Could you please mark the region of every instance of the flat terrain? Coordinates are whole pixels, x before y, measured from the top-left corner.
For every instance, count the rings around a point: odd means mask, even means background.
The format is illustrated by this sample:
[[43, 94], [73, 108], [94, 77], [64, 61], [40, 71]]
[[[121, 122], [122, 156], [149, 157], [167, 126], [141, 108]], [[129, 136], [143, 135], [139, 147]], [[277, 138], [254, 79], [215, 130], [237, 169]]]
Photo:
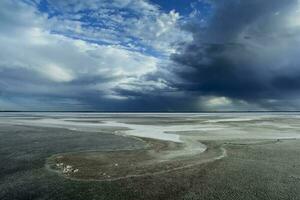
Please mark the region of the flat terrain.
[[12, 113], [0, 115], [0, 200], [20, 199], [124, 199], [128, 200], [153, 199], [179, 199], [186, 200], [209, 199], [300, 199], [300, 117], [297, 113], [265, 114], [124, 114], [98, 114], [24, 113]]
[[156, 175], [160, 175], [179, 170], [190, 168], [205, 163], [214, 161], [225, 157], [226, 151], [220, 144], [209, 143], [209, 147], [205, 152], [198, 154], [186, 156], [174, 156], [170, 157], [173, 153], [184, 149], [183, 144], [178, 143], [142, 138], [148, 144], [144, 149], [140, 149], [112, 151], [99, 151], [75, 152], [55, 155], [49, 158], [46, 164], [47, 168], [69, 179], [81, 181], [114, 181], [131, 178], [136, 178]]

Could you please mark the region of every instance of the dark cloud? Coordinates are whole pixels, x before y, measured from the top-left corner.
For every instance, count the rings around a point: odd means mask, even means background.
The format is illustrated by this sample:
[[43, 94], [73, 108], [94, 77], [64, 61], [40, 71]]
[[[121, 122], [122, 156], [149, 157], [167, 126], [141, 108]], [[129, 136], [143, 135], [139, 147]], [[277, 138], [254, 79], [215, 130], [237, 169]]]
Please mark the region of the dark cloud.
[[[148, 19], [139, 23], [126, 19], [114, 23], [131, 31], [124, 36], [124, 31], [113, 30], [110, 26], [96, 36], [93, 27], [82, 26], [76, 21], [61, 20], [50, 13], [43, 13], [35, 7], [21, 1], [0, 1], [0, 25], [5, 28], [0, 30], [0, 45], [3, 50], [0, 54], [0, 109], [55, 110], [91, 110], [114, 111], [187, 111], [228, 109], [233, 110], [267, 109], [271, 110], [300, 109], [300, 6], [298, 0], [202, 0], [207, 5], [193, 15], [180, 17], [174, 12], [164, 13], [154, 6], [157, 18], [152, 18], [147, 9], [136, 9], [138, 13], [144, 11], [139, 20]], [[146, 44], [161, 51], [167, 46], [166, 52], [157, 57], [149, 55], [151, 51], [140, 51], [133, 44], [138, 44], [142, 40], [139, 46], [143, 48]], [[128, 35], [139, 39], [131, 45], [133, 49], [121, 45]], [[83, 28], [76, 40], [69, 34], [69, 29]], [[175, 45], [181, 47], [168, 60], [166, 55]], [[61, 12], [63, 19], [72, 19], [74, 12]], [[94, 7], [100, 15], [106, 6], [112, 6], [109, 3]], [[89, 4], [82, 3], [75, 8], [91, 8]], [[108, 45], [100, 43], [102, 39], [119, 45]], [[95, 45], [88, 41], [99, 38], [99, 42]], [[104, 22], [105, 14], [96, 19]], [[62, 4], [61, 9], [67, 11], [69, 7]], [[172, 25], [164, 34], [171, 19]], [[156, 35], [163, 35], [155, 40]], [[75, 11], [79, 15], [84, 13]], [[137, 4], [141, 6], [149, 4]], [[192, 41], [188, 38], [192, 35]], [[143, 1], [133, 1], [139, 3]]]
[[274, 0], [270, 1], [252, 0], [239, 1], [237, 0], [228, 0], [224, 1], [212, 1], [213, 6], [213, 15], [207, 19], [205, 25], [198, 23], [185, 23], [184, 28], [192, 32], [193, 36], [193, 41], [185, 45], [179, 49], [179, 53], [174, 54], [170, 57], [174, 62], [173, 70], [178, 79], [175, 87], [188, 93], [197, 94], [200, 96], [207, 96], [226, 97], [260, 105], [270, 108], [269, 105], [275, 102], [277, 107], [281, 100], [285, 105], [288, 98], [298, 98], [296, 94], [300, 88], [300, 60], [298, 55], [300, 52], [300, 27], [299, 2], [296, 0]]

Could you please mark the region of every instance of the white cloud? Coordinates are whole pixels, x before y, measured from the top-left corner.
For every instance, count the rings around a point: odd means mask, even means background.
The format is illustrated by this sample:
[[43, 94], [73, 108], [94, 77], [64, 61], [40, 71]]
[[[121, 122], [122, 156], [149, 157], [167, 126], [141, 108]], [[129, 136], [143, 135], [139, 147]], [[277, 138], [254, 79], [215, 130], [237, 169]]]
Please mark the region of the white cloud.
[[173, 45], [179, 41], [187, 41], [191, 40], [191, 35], [179, 28], [178, 23], [181, 17], [177, 12], [173, 10], [168, 13], [164, 13], [156, 6], [144, 0], [118, 0], [108, 1], [104, 0], [82, 1], [70, 0], [59, 2], [55, 1], [51, 4], [50, 9], [69, 14], [62, 14], [52, 17], [48, 26], [53, 30], [60, 33], [65, 33], [73, 37], [95, 42], [123, 45], [129, 47], [136, 46], [135, 50], [146, 51], [148, 49], [153, 50], [165, 55], [175, 51], [176, 46]]
[[[4, 91], [6, 94], [28, 96], [34, 98], [39, 96], [45, 96], [49, 95], [64, 98], [76, 98], [85, 93], [98, 93], [106, 98], [121, 99], [127, 98], [115, 93], [113, 90], [124, 84], [131, 85], [137, 85], [131, 90], [137, 90], [142, 91], [142, 88], [163, 87], [163, 82], [146, 82], [141, 84], [143, 76], [156, 71], [162, 60], [150, 55], [120, 44], [100, 44], [88, 42], [90, 38], [89, 34], [94, 34], [95, 39], [103, 32], [94, 30], [85, 34], [86, 38], [79, 38], [75, 39], [66, 33], [66, 29], [71, 29], [71, 32], [81, 33], [85, 33], [86, 29], [82, 27], [82, 22], [73, 20], [54, 18], [49, 20], [47, 15], [41, 13], [35, 8], [30, 5], [17, 1], [11, 1], [5, 0], [0, 2], [0, 23], [1, 27], [0, 32], [0, 69], [2, 80], [0, 83], [0, 90]], [[158, 35], [154, 34], [157, 30], [151, 30], [156, 37], [161, 37], [168, 32], [168, 26], [173, 26], [178, 16], [174, 11], [168, 14], [158, 14], [158, 18], [154, 20], [154, 27], [161, 29]], [[122, 4], [114, 4], [117, 6], [122, 6], [127, 7], [130, 3], [130, 8], [140, 12], [159, 12], [156, 7], [146, 2], [138, 1], [122, 1]], [[117, 36], [111, 36], [103, 35], [103, 40], [112, 41], [118, 40]], [[54, 24], [59, 25], [57, 29], [62, 29], [61, 34], [52, 30]], [[115, 16], [114, 21], [118, 23], [122, 21], [122, 16]], [[138, 37], [142, 37], [146, 30], [141, 27]], [[84, 5], [76, 5], [73, 10], [80, 10]], [[8, 107], [6, 103], [1, 103], [0, 108], [1, 106]], [[147, 24], [150, 26], [152, 22], [147, 20]], [[95, 9], [98, 9], [97, 5], [93, 5]], [[21, 75], [25, 71], [27, 75]], [[20, 103], [25, 101], [15, 101]], [[151, 38], [146, 39], [150, 42]], [[14, 80], [16, 76], [18, 80]]]
[[231, 100], [225, 97], [214, 97], [209, 99], [208, 98], [207, 103], [208, 105], [213, 107], [216, 106], [225, 106], [231, 104], [232, 102]]
[[131, 34], [140, 39], [143, 44], [151, 46], [155, 49], [167, 55], [174, 52], [177, 47], [174, 43], [185, 41], [190, 41], [192, 36], [178, 28], [178, 22], [181, 16], [174, 9], [168, 13], [161, 13], [156, 15], [155, 17], [146, 15], [140, 18], [134, 18], [127, 21], [127, 28], [126, 30], [128, 34], [132, 33]]
[[221, 96], [203, 96], [199, 98], [199, 107], [203, 109], [203, 110], [212, 111], [238, 111], [257, 110], [261, 110], [262, 108], [261, 106], [254, 104], [250, 104], [245, 101], [236, 99], [232, 99], [227, 97]]
[[43, 67], [43, 69], [41, 69], [41, 73], [44, 74], [54, 81], [59, 82], [68, 82], [74, 79], [74, 78], [71, 72], [66, 69], [63, 68], [56, 65], [54, 65], [50, 64]]

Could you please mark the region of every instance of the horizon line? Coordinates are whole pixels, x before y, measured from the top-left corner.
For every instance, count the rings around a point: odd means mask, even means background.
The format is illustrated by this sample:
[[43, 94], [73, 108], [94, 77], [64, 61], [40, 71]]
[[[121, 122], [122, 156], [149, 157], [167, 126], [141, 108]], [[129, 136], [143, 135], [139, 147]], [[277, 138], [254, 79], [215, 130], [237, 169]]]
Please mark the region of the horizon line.
[[236, 111], [232, 110], [230, 111], [103, 111], [99, 110], [93, 111], [88, 110], [84, 111], [80, 111], [76, 110], [72, 111], [58, 111], [60, 110], [54, 111], [49, 111], [43, 110], [39, 111], [35, 110], [31, 111], [27, 110], [26, 111], [18, 110], [0, 110], [0, 113], [11, 112], [42, 112], [46, 113], [47, 112], [52, 113], [56, 112], [67, 113], [249, 113], [254, 112], [252, 113], [259, 112], [300, 112], [300, 110], [293, 110], [295, 111], [289, 110], [254, 110], [246, 111], [248, 110], [240, 111]]

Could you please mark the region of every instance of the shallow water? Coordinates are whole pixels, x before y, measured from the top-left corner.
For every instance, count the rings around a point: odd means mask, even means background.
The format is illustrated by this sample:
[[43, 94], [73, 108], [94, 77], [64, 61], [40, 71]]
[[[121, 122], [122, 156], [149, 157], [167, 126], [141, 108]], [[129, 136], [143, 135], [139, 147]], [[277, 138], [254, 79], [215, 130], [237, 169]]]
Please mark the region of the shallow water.
[[[300, 113], [0, 113], [0, 123], [8, 124], [58, 128], [63, 128], [80, 131], [97, 132], [109, 128], [113, 129], [120, 128], [125, 129], [120, 131], [122, 134], [176, 142], [183, 142], [183, 137], [193, 137], [194, 139], [207, 140], [230, 139], [270, 139], [293, 138], [300, 138]], [[155, 123], [148, 123], [155, 121]]]
[[[227, 193], [234, 195], [224, 199], [231, 199], [238, 197], [238, 199], [297, 199], [299, 195], [299, 140], [274, 141], [270, 143], [263, 140], [259, 141], [262, 145], [241, 145], [239, 144], [256, 143], [255, 139], [300, 138], [300, 113], [208, 113], [202, 114], [196, 113], [162, 113], [71, 113], [0, 113], [0, 156], [2, 163], [0, 173], [0, 199], [7, 200], [18, 199], [119, 199], [142, 185], [143, 188], [138, 190], [138, 194], [145, 194], [144, 188], [151, 192], [156, 191], [163, 195], [156, 199], [164, 199], [165, 192], [169, 192], [169, 196], [183, 190], [203, 194], [208, 186], [214, 192], [214, 196], [218, 198]], [[233, 149], [229, 149], [227, 158], [202, 171], [196, 167], [191, 171], [187, 170], [181, 173], [142, 179], [129, 180], [123, 188], [117, 183], [101, 183], [70, 181], [46, 170], [44, 164], [47, 158], [57, 154], [73, 152], [85, 152], [142, 149], [145, 144], [142, 140], [136, 140], [131, 137], [122, 137], [117, 134], [144, 136], [165, 140], [173, 140], [188, 144], [186, 149], [165, 156], [178, 156], [193, 153], [196, 148], [201, 148], [201, 144], [196, 141], [201, 140], [212, 140], [217, 143], [229, 143], [236, 144]], [[203, 199], [208, 199], [213, 196], [208, 193]], [[135, 199], [148, 199], [141, 196]], [[136, 183], [130, 187], [126, 191], [127, 186]], [[130, 195], [127, 199], [134, 199]], [[193, 188], [189, 183], [194, 183]], [[241, 191], [248, 191], [242, 194]]]

